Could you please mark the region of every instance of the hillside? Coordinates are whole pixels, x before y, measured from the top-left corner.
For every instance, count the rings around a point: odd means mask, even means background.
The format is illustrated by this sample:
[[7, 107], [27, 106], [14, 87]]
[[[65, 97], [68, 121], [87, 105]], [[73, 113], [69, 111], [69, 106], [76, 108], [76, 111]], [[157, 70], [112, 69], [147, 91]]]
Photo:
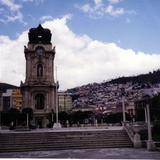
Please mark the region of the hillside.
[[128, 105], [133, 102], [137, 100], [142, 98], [144, 92], [146, 92], [150, 95], [153, 95], [155, 92], [160, 93], [160, 70], [158, 70], [151, 73], [138, 75], [138, 76], [125, 77], [121, 77], [116, 79], [114, 79], [108, 82], [98, 83], [94, 83], [81, 86], [66, 90], [74, 96], [73, 101], [73, 106], [77, 108], [93, 107], [95, 108], [104, 107], [108, 109], [106, 110], [114, 110], [115, 112], [120, 111], [121, 107], [122, 89], [122, 87], [125, 91], [125, 98]]
[[[146, 87], [146, 84], [149, 88], [151, 84], [152, 85], [153, 85], [157, 83], [160, 83], [160, 70], [155, 71], [144, 74], [141, 74], [136, 76], [122, 77], [118, 77], [120, 78], [113, 79], [110, 81], [105, 82], [101, 83], [96, 83], [84, 85], [82, 86], [69, 89], [67, 91], [72, 93], [77, 92], [78, 89], [79, 91], [79, 88], [84, 88], [88, 87], [86, 88], [93, 86], [102, 87], [107, 86], [109, 84], [121, 84], [132, 83], [133, 85], [135, 84], [139, 84], [142, 88]], [[144, 87], [142, 86], [145, 85]]]
[[160, 70], [158, 70], [156, 71], [150, 72], [146, 74], [141, 74], [136, 76], [122, 77], [115, 79], [111, 80], [110, 83], [113, 83], [124, 84], [128, 82], [132, 82], [133, 84], [137, 83], [141, 84], [146, 83], [152, 83], [150, 84], [160, 83]]

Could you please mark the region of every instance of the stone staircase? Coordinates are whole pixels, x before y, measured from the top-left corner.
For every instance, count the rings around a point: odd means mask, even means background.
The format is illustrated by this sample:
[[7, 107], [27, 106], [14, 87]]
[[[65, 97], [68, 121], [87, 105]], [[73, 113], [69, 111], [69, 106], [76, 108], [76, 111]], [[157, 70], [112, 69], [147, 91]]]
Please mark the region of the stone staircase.
[[67, 149], [78, 149], [109, 148], [117, 148], [128, 147], [132, 147], [132, 144], [127, 134], [124, 130], [84, 130], [80, 131], [81, 130], [77, 131], [47, 131], [43, 132], [39, 131], [33, 132], [34, 131], [22, 132], [14, 132], [0, 133], [0, 152], [8, 152], [33, 151], [56, 150]]

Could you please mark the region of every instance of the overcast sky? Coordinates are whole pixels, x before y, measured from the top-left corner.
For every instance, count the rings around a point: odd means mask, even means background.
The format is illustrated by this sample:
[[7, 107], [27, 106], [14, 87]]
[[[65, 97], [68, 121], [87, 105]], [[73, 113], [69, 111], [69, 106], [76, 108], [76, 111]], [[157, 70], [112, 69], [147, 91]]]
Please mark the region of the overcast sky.
[[25, 77], [25, 68], [24, 45], [27, 45], [28, 39], [28, 30], [33, 27], [37, 27], [40, 22], [43, 27], [51, 29], [52, 35], [52, 41], [56, 48], [56, 52], [55, 63], [58, 69], [58, 78], [61, 90], [89, 83], [100, 82], [121, 76], [136, 75], [140, 73], [146, 73], [160, 68], [160, 19], [159, 21], [160, 13], [160, 0], [76, 0], [0, 0], [0, 82], [4, 82], [16, 85], [19, 85], [21, 80], [24, 81]]

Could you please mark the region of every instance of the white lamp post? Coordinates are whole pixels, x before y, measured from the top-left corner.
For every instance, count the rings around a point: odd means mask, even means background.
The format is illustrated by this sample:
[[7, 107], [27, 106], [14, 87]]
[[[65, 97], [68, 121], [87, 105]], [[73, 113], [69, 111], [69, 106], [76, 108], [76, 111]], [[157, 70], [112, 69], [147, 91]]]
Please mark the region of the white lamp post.
[[122, 88], [122, 106], [123, 120], [123, 127], [124, 125], [124, 124], [126, 121], [125, 108], [125, 96], [124, 98], [125, 92], [125, 90], [126, 89]]
[[52, 116], [51, 120], [53, 123], [53, 111], [51, 115]]
[[0, 112], [0, 131], [1, 129], [1, 110]]
[[57, 128], [55, 129], [61, 128], [61, 125], [58, 120], [58, 92], [57, 79], [57, 66], [56, 68], [56, 78], [55, 76], [56, 82], [56, 99], [55, 97], [56, 104], [55, 102], [56, 106], [56, 123], [54, 123], [53, 128]]
[[127, 122], [126, 121], [125, 108], [125, 99], [123, 95], [122, 98], [122, 104], [123, 116], [123, 123]]
[[29, 114], [27, 112], [27, 128], [29, 128]]

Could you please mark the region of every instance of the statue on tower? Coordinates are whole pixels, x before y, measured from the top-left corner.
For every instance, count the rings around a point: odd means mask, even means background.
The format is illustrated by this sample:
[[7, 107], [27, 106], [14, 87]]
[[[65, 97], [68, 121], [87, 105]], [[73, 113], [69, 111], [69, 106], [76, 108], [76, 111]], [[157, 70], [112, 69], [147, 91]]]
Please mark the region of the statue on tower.
[[30, 29], [28, 34], [29, 38], [29, 43], [35, 44], [39, 43], [46, 44], [51, 44], [51, 33], [49, 29], [46, 29], [41, 26], [41, 24], [38, 24], [40, 25], [36, 28], [32, 28]]

